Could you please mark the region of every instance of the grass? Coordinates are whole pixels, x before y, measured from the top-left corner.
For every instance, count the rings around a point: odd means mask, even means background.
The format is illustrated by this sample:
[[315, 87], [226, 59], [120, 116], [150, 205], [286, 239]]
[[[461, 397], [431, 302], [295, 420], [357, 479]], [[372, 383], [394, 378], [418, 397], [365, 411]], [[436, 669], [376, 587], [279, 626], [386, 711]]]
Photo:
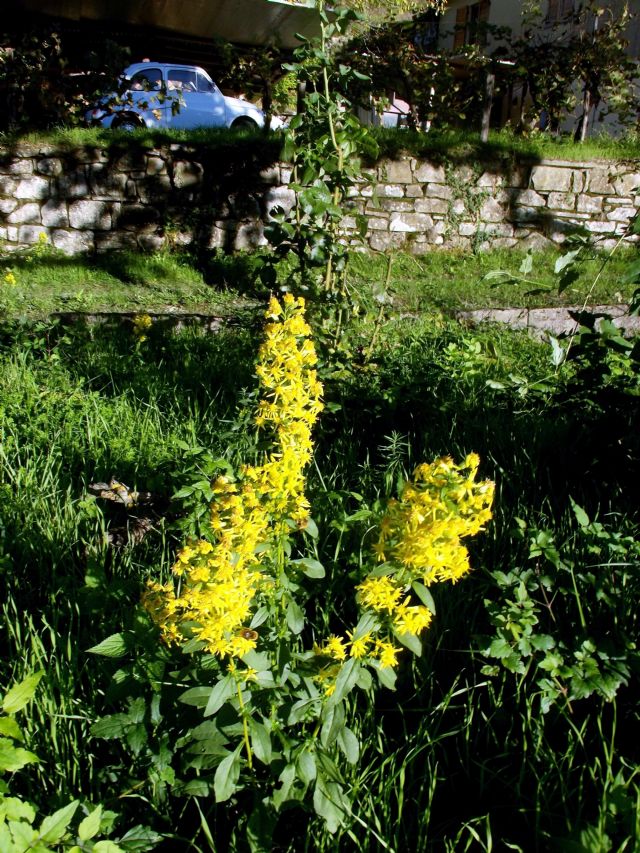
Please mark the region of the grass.
[[[631, 405], [604, 387], [591, 387], [588, 404], [572, 402], [570, 386], [559, 374], [548, 392], [524, 394], [508, 385], [510, 375], [535, 380], [550, 371], [547, 347], [509, 330], [466, 330], [442, 318], [390, 320], [370, 362], [354, 362], [341, 378], [329, 381], [309, 489], [320, 532], [319, 557], [330, 570], [328, 581], [311, 605], [318, 632], [349, 620], [351, 575], [357, 568], [369, 522], [357, 520], [358, 510], [393, 492], [398, 479], [424, 457], [479, 451], [484, 473], [498, 480], [496, 518], [489, 531], [473, 543], [473, 575], [450, 590], [436, 590], [437, 620], [428, 637], [423, 658], [402, 668], [398, 694], [382, 693], [376, 710], [351, 709], [366, 751], [348, 778], [358, 801], [358, 821], [338, 836], [329, 836], [318, 821], [290, 811], [277, 849], [320, 851], [385, 850], [489, 850], [497, 840], [521, 850], [569, 849], [594, 837], [591, 849], [633, 851], [640, 839], [631, 822], [638, 789], [631, 770], [640, 757], [632, 734], [638, 706], [634, 688], [622, 690], [617, 699], [618, 733], [614, 735], [613, 706], [593, 696], [541, 715], [532, 679], [503, 670], [492, 676], [484, 674], [481, 636], [491, 630], [484, 602], [509, 609], [510, 599], [491, 573], [530, 566], [529, 544], [519, 533], [517, 517], [552, 531], [558, 547], [578, 558], [576, 519], [569, 510], [569, 494], [590, 514], [632, 536], [634, 520], [628, 497], [636, 481], [639, 455]], [[163, 577], [181, 538], [179, 500], [141, 543], [115, 551], [104, 546], [104, 532], [127, 521], [114, 507], [88, 496], [87, 484], [113, 477], [169, 500], [181, 486], [202, 479], [207, 464], [204, 450], [236, 462], [245, 454], [246, 428], [234, 414], [253, 386], [252, 363], [257, 343], [251, 330], [207, 335], [192, 329], [172, 334], [154, 328], [145, 342], [119, 330], [5, 323], [0, 336], [0, 574], [5, 612], [1, 684], [43, 665], [48, 673], [27, 726], [28, 743], [44, 761], [23, 776], [23, 791], [49, 808], [79, 795], [124, 813], [121, 828], [135, 824], [143, 797], [146, 819], [156, 831], [193, 836], [201, 822], [194, 805], [172, 796], [157, 802], [145, 780], [144, 755], [87, 737], [90, 722], [114, 705], [120, 662], [88, 656], [85, 650], [107, 635], [134, 625], [138, 595], [146, 577]], [[589, 584], [578, 574], [592, 638], [633, 636], [638, 590], [626, 576], [612, 604], [608, 587], [593, 604]], [[202, 799], [199, 804], [218, 839], [227, 816]], [[598, 556], [583, 555], [607, 573], [603, 537]], [[553, 607], [559, 609], [567, 594], [556, 589]], [[581, 637], [580, 628], [566, 617], [565, 629]], [[605, 618], [615, 603], [614, 631]], [[540, 557], [537, 570], [552, 573]], [[171, 850], [189, 846], [173, 840]]]
[[[4, 315], [9, 318], [43, 319], [57, 312], [82, 313], [118, 312], [127, 313], [189, 313], [236, 318], [251, 312], [265, 293], [258, 281], [259, 255], [193, 257], [169, 252], [147, 255], [124, 252], [86, 258], [65, 256], [44, 246], [27, 252], [0, 256], [0, 275], [12, 272], [16, 282], [13, 286], [3, 283], [0, 299]], [[416, 257], [399, 253], [393, 256], [388, 300], [395, 311], [414, 314], [482, 308], [581, 305], [588, 294], [590, 304], [616, 304], [628, 302], [635, 287], [628, 279], [626, 271], [637, 250], [619, 250], [607, 264], [606, 272], [591, 289], [605, 257], [595, 256], [581, 267], [579, 277], [560, 294], [553, 268], [561, 253], [548, 250], [534, 253], [532, 273], [519, 273], [525, 254], [516, 250], [491, 250], [474, 254], [443, 250]], [[369, 283], [385, 280], [387, 259], [380, 255], [352, 255], [347, 282], [363, 306], [374, 312], [378, 308]], [[513, 278], [486, 278], [500, 268]], [[281, 281], [286, 281], [286, 266], [280, 272]]]
[[[488, 143], [481, 143], [477, 132], [461, 129], [435, 129], [429, 133], [377, 128], [371, 130], [379, 148], [379, 157], [394, 158], [401, 154], [455, 160], [476, 156], [481, 160], [501, 158], [588, 160], [627, 160], [640, 159], [640, 141], [633, 133], [617, 139], [605, 135], [592, 137], [579, 145], [569, 137], [556, 137], [539, 134], [520, 137], [505, 130], [491, 132]], [[63, 127], [46, 131], [0, 134], [0, 146], [8, 148], [23, 144], [32, 145], [53, 145], [64, 150], [71, 150], [81, 147], [117, 148], [132, 144], [148, 148], [179, 142], [204, 146], [212, 150], [237, 146], [259, 150], [263, 155], [266, 146], [275, 161], [279, 156], [282, 143], [281, 134], [271, 133], [266, 140], [262, 132], [233, 131], [226, 129], [201, 129], [193, 131], [170, 130], [139, 130], [131, 134], [102, 128], [68, 128]]]

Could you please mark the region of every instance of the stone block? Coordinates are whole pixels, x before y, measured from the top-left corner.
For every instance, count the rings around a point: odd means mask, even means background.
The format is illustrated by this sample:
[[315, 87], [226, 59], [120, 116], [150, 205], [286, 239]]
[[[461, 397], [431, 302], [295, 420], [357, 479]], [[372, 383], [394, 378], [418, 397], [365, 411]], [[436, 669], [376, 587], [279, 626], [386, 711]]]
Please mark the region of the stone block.
[[613, 184], [617, 196], [625, 196], [637, 191], [640, 186], [640, 172], [630, 172], [619, 176], [614, 179]]
[[556, 210], [565, 210], [572, 211], [576, 209], [576, 195], [572, 193], [556, 192], [550, 192], [548, 198], [548, 208]]
[[146, 252], [152, 252], [159, 251], [166, 247], [166, 239], [161, 235], [150, 233], [138, 235], [138, 244], [141, 249]]
[[273, 186], [279, 185], [281, 183], [280, 170], [278, 166], [274, 165], [260, 171], [259, 175], [261, 182]]
[[488, 223], [482, 227], [482, 233], [497, 238], [510, 238], [514, 236], [514, 227], [510, 224], [501, 222], [499, 223]]
[[138, 248], [138, 244], [135, 235], [129, 232], [103, 232], [95, 235], [95, 247], [98, 252], [130, 250], [134, 251]]
[[262, 222], [257, 221], [244, 223], [238, 225], [233, 246], [236, 251], [250, 250], [269, 244], [264, 235]]
[[598, 234], [609, 233], [614, 233], [616, 226], [614, 222], [592, 222], [588, 221], [588, 222], [583, 223], [587, 231]]
[[414, 177], [412, 173], [410, 162], [407, 160], [400, 160], [398, 161], [387, 161], [379, 166], [379, 177], [382, 182], [386, 182], [398, 184], [407, 183], [414, 183]]
[[17, 185], [17, 181], [5, 175], [0, 175], [0, 195], [13, 196], [15, 192]]
[[505, 180], [505, 186], [517, 189], [526, 189], [529, 185], [531, 171], [530, 167], [522, 165], [515, 165], [507, 172]]
[[620, 222], [628, 223], [637, 213], [635, 207], [619, 207], [608, 213], [606, 216], [607, 221]]
[[518, 246], [518, 242], [515, 238], [511, 237], [497, 237], [492, 239], [489, 248], [504, 248], [509, 249]]
[[427, 162], [421, 162], [416, 166], [415, 173], [415, 180], [420, 183], [426, 183], [445, 184], [446, 178], [444, 167], [442, 166]]
[[177, 189], [182, 190], [188, 188], [197, 188], [202, 182], [203, 169], [201, 165], [197, 163], [189, 161], [178, 161], [174, 163], [174, 172], [173, 177], [174, 185]]
[[35, 171], [40, 174], [50, 176], [57, 176], [61, 174], [63, 170], [62, 162], [59, 158], [53, 157], [46, 157], [36, 162]]
[[541, 208], [537, 207], [518, 206], [513, 207], [512, 216], [513, 220], [518, 223], [527, 222], [533, 222], [538, 221], [543, 218], [544, 212]]
[[287, 185], [291, 182], [292, 171], [293, 171], [291, 167], [287, 166], [280, 166], [280, 180], [282, 184]]
[[379, 194], [384, 197], [396, 198], [400, 198], [404, 197], [404, 190], [403, 186], [396, 184], [383, 184], [379, 190]]
[[601, 213], [603, 208], [603, 198], [600, 196], [590, 196], [582, 194], [577, 197], [577, 211], [583, 213]]
[[480, 210], [479, 216], [482, 222], [502, 222], [505, 218], [505, 211], [501, 205], [493, 198], [488, 198], [483, 204]]
[[477, 223], [468, 222], [464, 222], [459, 225], [458, 231], [459, 235], [465, 237], [469, 237], [474, 236], [478, 229]]
[[415, 203], [413, 201], [409, 201], [397, 199], [380, 199], [378, 202], [377, 209], [380, 210], [392, 212], [413, 212]]
[[478, 178], [477, 185], [478, 187], [485, 188], [496, 189], [504, 184], [504, 178], [503, 174], [486, 171]]
[[8, 198], [4, 199], [0, 199], [0, 213], [5, 215], [11, 213], [17, 207], [18, 203], [15, 198]]
[[425, 231], [433, 226], [433, 220], [431, 216], [421, 213], [393, 213], [390, 220], [389, 228], [390, 232], [401, 232], [412, 233]]
[[40, 242], [42, 234], [48, 240], [49, 236], [49, 233], [47, 229], [41, 226], [26, 224], [20, 226], [18, 230], [18, 242], [24, 244], [36, 244]]
[[393, 248], [399, 248], [403, 247], [406, 241], [406, 236], [402, 233], [376, 232], [369, 238], [369, 244], [372, 249], [376, 251], [386, 251]]
[[449, 200], [453, 198], [453, 192], [452, 188], [444, 184], [429, 183], [425, 189], [425, 196]]
[[513, 201], [515, 204], [531, 208], [540, 207], [546, 207], [546, 199], [536, 191], [529, 189], [523, 191], [514, 193], [513, 197]]
[[124, 195], [127, 182], [127, 176], [108, 167], [103, 164], [91, 164], [87, 167], [89, 184], [92, 193], [96, 196], [112, 199], [114, 196], [119, 199]]
[[145, 173], [149, 176], [166, 175], [167, 173], [166, 163], [162, 158], [154, 155], [151, 155], [147, 157]]
[[609, 167], [597, 167], [590, 170], [587, 176], [587, 182], [584, 189], [593, 194], [600, 195], [614, 194], [615, 190], [612, 181]]
[[124, 204], [119, 212], [117, 219], [117, 224], [119, 228], [123, 228], [127, 230], [135, 230], [152, 227], [158, 224], [160, 220], [160, 215], [158, 210], [150, 205], [132, 204]]
[[6, 221], [10, 224], [28, 224], [41, 223], [40, 205], [34, 202], [22, 205], [13, 210], [7, 217]]
[[274, 215], [278, 213], [287, 215], [294, 207], [296, 200], [296, 195], [294, 191], [284, 186], [277, 186], [269, 189], [264, 196], [264, 204], [265, 214], [267, 219], [273, 219]]
[[3, 227], [0, 227], [0, 240], [4, 241], [8, 240], [8, 232], [7, 228]]
[[89, 189], [84, 169], [79, 169], [71, 172], [65, 173], [57, 178], [56, 185], [56, 193], [59, 197], [69, 199], [86, 199], [89, 194]]
[[93, 251], [94, 247], [93, 233], [88, 231], [83, 232], [64, 230], [54, 230], [52, 233], [52, 242], [54, 246], [65, 254], [72, 255], [84, 253]]
[[406, 190], [405, 193], [406, 197], [415, 198], [419, 198], [423, 197], [423, 189], [421, 185], [417, 184], [411, 184], [406, 186]]
[[451, 213], [456, 216], [462, 216], [466, 211], [466, 207], [464, 201], [461, 199], [456, 199], [451, 206]]
[[47, 178], [35, 176], [31, 176], [20, 180], [14, 194], [17, 199], [43, 199], [49, 197], [50, 183]]
[[446, 200], [437, 198], [424, 198], [420, 199], [417, 199], [414, 206], [417, 213], [434, 213], [446, 215], [449, 209], [449, 204]]
[[69, 226], [69, 220], [66, 202], [52, 200], [48, 200], [41, 209], [42, 222], [46, 227], [61, 228], [65, 228]]
[[533, 167], [531, 174], [531, 185], [535, 191], [548, 191], [566, 192], [572, 190], [572, 174], [573, 170], [561, 167], [537, 165]]
[[112, 222], [111, 211], [112, 205], [107, 202], [91, 200], [78, 200], [69, 204], [69, 222], [71, 227], [75, 229], [82, 230], [94, 229], [99, 230], [110, 230], [112, 226]]
[[383, 218], [369, 217], [368, 220], [368, 229], [371, 231], [384, 231], [388, 230], [389, 226], [389, 221]]
[[[154, 176], [148, 176], [136, 182], [137, 198], [143, 203], [148, 204], [156, 202], [161, 202], [169, 197], [172, 187], [170, 177], [166, 174]], [[127, 186], [125, 186], [122, 193], [116, 192], [116, 197], [127, 196]], [[126, 176], [122, 176], [126, 180]]]
[[12, 160], [5, 169], [9, 175], [23, 176], [21, 175], [29, 175], [33, 173], [34, 169], [33, 161], [30, 159], [21, 159]]
[[554, 246], [554, 242], [563, 242], [567, 237], [563, 234], [559, 235], [560, 239], [554, 241], [546, 237], [540, 233], [534, 232], [521, 239], [518, 239], [518, 247], [527, 251], [530, 249], [535, 251], [544, 250]]

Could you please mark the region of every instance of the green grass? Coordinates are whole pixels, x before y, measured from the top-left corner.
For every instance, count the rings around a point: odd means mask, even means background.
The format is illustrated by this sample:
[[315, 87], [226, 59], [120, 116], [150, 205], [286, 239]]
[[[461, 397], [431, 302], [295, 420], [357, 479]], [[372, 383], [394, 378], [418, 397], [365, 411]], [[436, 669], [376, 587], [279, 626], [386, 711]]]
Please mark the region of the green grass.
[[[11, 271], [17, 282], [12, 286], [3, 282], [0, 300], [5, 317], [41, 319], [58, 312], [189, 313], [235, 318], [252, 311], [265, 294], [258, 277], [261, 255], [207, 256], [196, 259], [184, 253], [168, 252], [146, 255], [124, 252], [86, 258], [68, 257], [44, 247], [22, 253], [0, 256], [0, 278]], [[616, 304], [628, 302], [636, 286], [628, 281], [627, 268], [636, 256], [635, 248], [615, 252], [602, 275], [604, 256], [595, 256], [581, 267], [579, 277], [560, 294], [553, 268], [561, 253], [551, 250], [533, 253], [533, 271], [525, 275], [518, 272], [526, 254], [516, 250], [490, 250], [473, 254], [454, 251], [437, 251], [418, 257], [400, 253], [393, 255], [388, 303], [398, 312], [415, 314], [483, 308], [581, 305], [588, 295], [590, 304]], [[352, 255], [346, 280], [361, 304], [371, 311], [378, 311], [373, 290], [378, 294], [386, 277], [388, 260], [378, 254]], [[486, 275], [502, 269], [514, 279], [488, 279]], [[281, 266], [280, 279], [286, 281], [286, 266]]]
[[[569, 137], [556, 137], [538, 134], [521, 137], [507, 131], [492, 131], [488, 143], [481, 143], [477, 132], [463, 129], [435, 130], [429, 133], [390, 129], [373, 129], [372, 133], [379, 147], [379, 157], [395, 157], [401, 154], [457, 161], [474, 155], [482, 160], [500, 158], [591, 160], [624, 160], [640, 158], [640, 140], [632, 133], [618, 139], [603, 135], [591, 137], [582, 144], [576, 143]], [[212, 150], [237, 146], [247, 150], [253, 149], [264, 154], [266, 146], [275, 161], [279, 156], [282, 143], [281, 134], [271, 133], [266, 142], [262, 132], [233, 131], [225, 129], [201, 129], [193, 131], [143, 129], [130, 133], [100, 128], [61, 128], [54, 130], [0, 135], [0, 146], [10, 149], [18, 144], [55, 145], [66, 151], [81, 147], [118, 148], [132, 144], [148, 148], [179, 142], [199, 145]]]

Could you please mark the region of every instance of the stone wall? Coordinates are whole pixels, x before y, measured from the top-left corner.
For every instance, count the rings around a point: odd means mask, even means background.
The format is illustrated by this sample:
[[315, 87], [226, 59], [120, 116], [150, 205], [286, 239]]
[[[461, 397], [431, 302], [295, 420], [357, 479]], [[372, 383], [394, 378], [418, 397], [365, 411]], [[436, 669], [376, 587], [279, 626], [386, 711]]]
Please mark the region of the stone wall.
[[[211, 150], [175, 144], [161, 149], [81, 149], [66, 152], [39, 146], [0, 151], [0, 240], [7, 250], [27, 247], [46, 237], [47, 241], [67, 254], [125, 248], [156, 249], [169, 245], [237, 250], [265, 245], [264, 228], [276, 206], [289, 211], [295, 200], [289, 187], [290, 167], [273, 162], [273, 154], [254, 143], [241, 150], [229, 148]], [[563, 161], [480, 163], [429, 162], [409, 157], [385, 162], [365, 171], [367, 180], [353, 191], [344, 223], [346, 240], [356, 230], [358, 213], [368, 219], [367, 243], [374, 249], [402, 248], [419, 254], [435, 247], [479, 248], [492, 246], [525, 247], [564, 242], [568, 233], [579, 225], [610, 246], [624, 233], [640, 206], [640, 162], [616, 163]]]

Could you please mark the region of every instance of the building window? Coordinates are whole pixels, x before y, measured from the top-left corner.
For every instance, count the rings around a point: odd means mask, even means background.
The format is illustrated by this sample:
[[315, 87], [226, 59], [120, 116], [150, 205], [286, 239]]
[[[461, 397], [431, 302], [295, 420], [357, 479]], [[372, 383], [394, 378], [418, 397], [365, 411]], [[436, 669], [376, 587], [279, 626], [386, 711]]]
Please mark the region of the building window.
[[565, 21], [573, 14], [575, 8], [575, 4], [574, 0], [549, 0], [545, 22], [547, 24], [553, 24]]
[[462, 7], [457, 10], [454, 37], [454, 49], [459, 49], [466, 45], [486, 45], [486, 25], [489, 19], [491, 2], [487, 0], [480, 0]]

